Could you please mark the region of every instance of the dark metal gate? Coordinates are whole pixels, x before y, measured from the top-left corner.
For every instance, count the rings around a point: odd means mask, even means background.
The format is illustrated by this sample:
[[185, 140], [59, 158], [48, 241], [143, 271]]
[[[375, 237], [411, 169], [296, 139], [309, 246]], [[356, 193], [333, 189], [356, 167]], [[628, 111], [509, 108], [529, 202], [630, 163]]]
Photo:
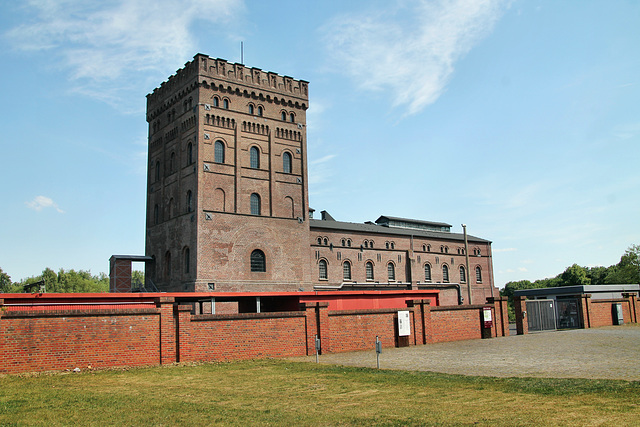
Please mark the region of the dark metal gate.
[[528, 329], [532, 332], [541, 331], [556, 330], [556, 318], [555, 301], [551, 299], [546, 299], [542, 300], [526, 300], [526, 307], [528, 323]]
[[558, 329], [573, 328], [578, 328], [582, 327], [579, 308], [579, 302], [577, 298], [559, 298], [557, 300]]

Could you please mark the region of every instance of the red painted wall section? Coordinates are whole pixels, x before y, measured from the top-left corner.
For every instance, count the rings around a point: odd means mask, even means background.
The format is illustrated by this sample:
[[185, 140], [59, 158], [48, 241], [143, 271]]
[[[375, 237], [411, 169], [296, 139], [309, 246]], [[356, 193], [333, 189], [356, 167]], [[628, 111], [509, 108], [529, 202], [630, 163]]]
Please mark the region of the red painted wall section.
[[301, 302], [327, 302], [329, 310], [333, 311], [340, 310], [392, 309], [406, 309], [408, 302], [417, 299], [427, 299], [431, 301], [432, 306], [437, 305], [438, 295], [439, 291], [430, 291], [398, 291], [394, 292], [384, 291], [367, 291], [317, 292], [316, 295], [304, 296], [300, 298]]

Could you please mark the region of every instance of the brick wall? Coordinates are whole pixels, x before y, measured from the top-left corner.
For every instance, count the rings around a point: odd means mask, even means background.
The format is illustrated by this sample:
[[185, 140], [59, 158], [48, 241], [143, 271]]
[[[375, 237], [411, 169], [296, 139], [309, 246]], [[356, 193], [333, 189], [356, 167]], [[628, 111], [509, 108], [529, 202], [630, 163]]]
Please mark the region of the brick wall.
[[[59, 309], [54, 306], [37, 306], [38, 300], [33, 297], [33, 306], [4, 305], [4, 300], [0, 299], [0, 373], [15, 373], [37, 371], [114, 367], [156, 365], [190, 361], [217, 361], [239, 359], [315, 355], [315, 336], [320, 338], [323, 353], [373, 349], [376, 335], [385, 347], [479, 338], [483, 336], [482, 309], [491, 306], [496, 323], [501, 301], [474, 306], [431, 307], [429, 299], [407, 301], [407, 307], [348, 310], [329, 310], [327, 302], [302, 303], [299, 311], [238, 314], [191, 314], [192, 305], [178, 305], [170, 295], [151, 299], [143, 295], [128, 308], [121, 300], [111, 309], [104, 308], [109, 301], [96, 295], [94, 304], [81, 309]], [[398, 337], [397, 318], [399, 310], [410, 311], [411, 333], [409, 337]], [[72, 305], [73, 296], [65, 296], [66, 307]], [[499, 327], [494, 326], [493, 336], [504, 334]], [[146, 308], [139, 305], [143, 298], [147, 298]]]
[[81, 368], [100, 367], [155, 365], [160, 363], [160, 348], [158, 344], [160, 329], [160, 314], [158, 309], [142, 309], [38, 311], [18, 311], [4, 313], [0, 319], [0, 373], [13, 373]]
[[[323, 346], [323, 352], [344, 352], [375, 348], [376, 335], [382, 343], [383, 347], [395, 347], [397, 333], [396, 329], [398, 309], [370, 309], [368, 310], [342, 310], [329, 312], [329, 328], [332, 339], [330, 346]], [[412, 342], [413, 337], [409, 337]]]
[[305, 312], [283, 312], [281, 313], [257, 313], [230, 315], [200, 315], [190, 316], [185, 329], [189, 329], [189, 357], [181, 357], [180, 361], [216, 361], [272, 357], [282, 357], [301, 356], [307, 354], [305, 322]]
[[452, 306], [448, 307], [431, 307], [431, 321], [430, 330], [431, 342], [457, 341], [461, 340], [482, 338], [481, 322], [482, 306]]

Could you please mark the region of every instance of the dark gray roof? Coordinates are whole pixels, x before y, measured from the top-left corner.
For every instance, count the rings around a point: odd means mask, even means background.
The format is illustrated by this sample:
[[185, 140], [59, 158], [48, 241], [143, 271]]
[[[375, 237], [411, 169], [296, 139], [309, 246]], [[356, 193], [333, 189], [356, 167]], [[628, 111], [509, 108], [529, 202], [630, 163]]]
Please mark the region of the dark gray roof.
[[134, 255], [112, 255], [110, 259], [117, 260], [127, 260], [135, 262], [150, 262], [154, 260], [154, 258], [150, 256]]
[[411, 223], [422, 224], [440, 227], [452, 227], [452, 225], [446, 223], [440, 222], [436, 222], [419, 220], [397, 217], [382, 215], [374, 222], [378, 223], [383, 222], [385, 219], [393, 221], [399, 221]]
[[[579, 285], [559, 287], [540, 288], [516, 290], [514, 292], [514, 296], [540, 296], [592, 294], [595, 300], [597, 294], [606, 294], [626, 292], [638, 292], [640, 288], [639, 284], [610, 284], [606, 285]], [[609, 294], [607, 297], [611, 297]]]
[[[391, 227], [386, 227], [369, 223], [356, 223], [337, 221], [326, 221], [310, 219], [310, 228], [320, 230], [333, 230], [369, 234], [390, 235], [413, 236], [456, 241], [464, 241], [464, 235], [460, 233], [440, 232], [416, 229], [411, 229]], [[477, 237], [468, 235], [468, 242], [491, 243], [491, 241]]]

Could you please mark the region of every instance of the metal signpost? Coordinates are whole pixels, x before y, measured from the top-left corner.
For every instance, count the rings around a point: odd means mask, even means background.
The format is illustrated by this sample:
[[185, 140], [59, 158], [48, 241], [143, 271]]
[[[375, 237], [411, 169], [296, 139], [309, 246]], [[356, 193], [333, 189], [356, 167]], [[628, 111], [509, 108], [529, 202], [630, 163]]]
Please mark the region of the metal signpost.
[[320, 339], [319, 340], [317, 333], [315, 336], [315, 340], [316, 358], [316, 363], [319, 363], [318, 355], [321, 348], [321, 344]]
[[380, 353], [382, 352], [382, 348], [381, 343], [378, 336], [376, 336], [375, 348], [376, 348], [377, 367], [378, 370], [380, 368], [379, 357]]

